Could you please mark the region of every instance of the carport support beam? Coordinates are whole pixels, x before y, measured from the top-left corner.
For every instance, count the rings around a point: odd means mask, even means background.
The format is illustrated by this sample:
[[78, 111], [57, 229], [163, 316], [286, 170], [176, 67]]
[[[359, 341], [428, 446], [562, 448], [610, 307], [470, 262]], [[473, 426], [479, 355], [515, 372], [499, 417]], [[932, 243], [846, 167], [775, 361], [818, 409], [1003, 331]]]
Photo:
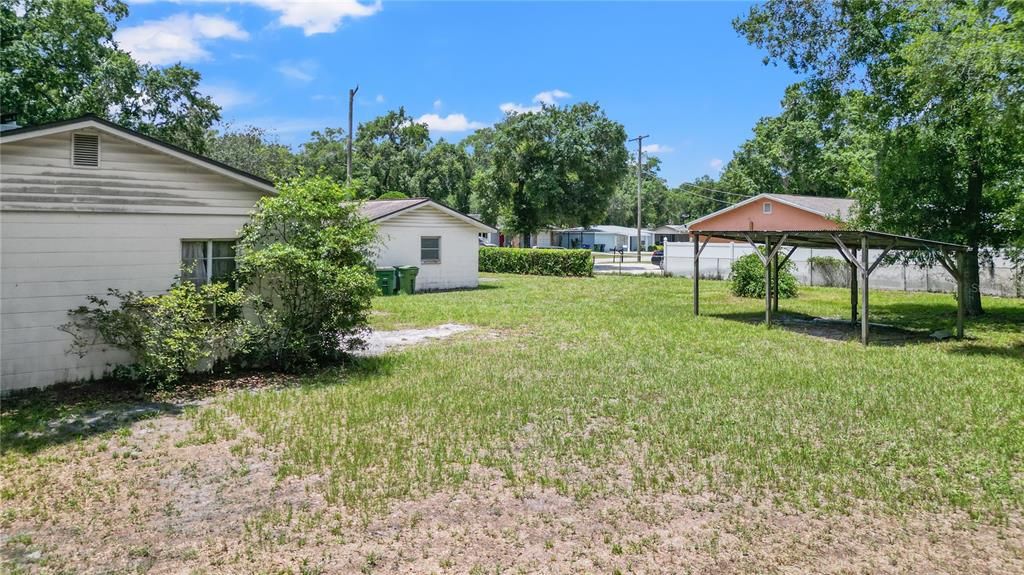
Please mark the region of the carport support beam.
[[773, 259], [772, 281], [773, 287], [773, 302], [772, 300], [773, 312], [777, 313], [779, 309], [779, 291], [780, 259], [777, 251]]
[[967, 287], [964, 282], [966, 274], [965, 255], [963, 251], [957, 251], [957, 286], [958, 290], [957, 295], [958, 304], [957, 317], [957, 339], [964, 339], [964, 323], [966, 308], [966, 299]]
[[765, 249], [768, 257], [764, 258], [765, 270], [765, 306], [766, 304], [765, 318], [766, 326], [770, 328], [772, 324], [772, 289], [771, 258], [772, 246], [770, 240], [766, 239]]
[[869, 280], [870, 268], [868, 242], [868, 238], [864, 235], [861, 239], [861, 259], [862, 297], [861, 328], [861, 340], [863, 345], [868, 345], [869, 341]]
[[[858, 316], [858, 269], [855, 261], [848, 261], [850, 277], [850, 294], [851, 316], [850, 321], [852, 325], [856, 324]], [[854, 257], [856, 257], [856, 249], [851, 250]]]
[[700, 248], [700, 238], [699, 234], [693, 234], [691, 238], [693, 242], [694, 251], [693, 270], [693, 307], [694, 315], [699, 317], [699, 259], [701, 251]]

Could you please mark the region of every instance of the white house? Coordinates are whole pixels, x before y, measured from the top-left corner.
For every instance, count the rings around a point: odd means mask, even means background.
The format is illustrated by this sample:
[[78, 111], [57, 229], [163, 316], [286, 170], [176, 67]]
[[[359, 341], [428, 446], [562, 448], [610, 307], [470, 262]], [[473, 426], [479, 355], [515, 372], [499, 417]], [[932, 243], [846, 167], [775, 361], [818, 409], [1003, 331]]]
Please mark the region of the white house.
[[122, 352], [100, 348], [82, 357], [67, 353], [71, 337], [57, 328], [69, 320], [68, 310], [87, 303], [87, 295], [104, 295], [108, 287], [156, 294], [167, 290], [187, 259], [202, 282], [234, 270], [233, 242], [259, 197], [275, 192], [270, 182], [92, 116], [83, 118], [0, 133], [0, 392], [102, 376], [112, 365], [126, 361]]
[[417, 291], [439, 290], [476, 287], [479, 282], [479, 233], [495, 233], [495, 229], [469, 216], [426, 198], [406, 199], [368, 201], [362, 207], [362, 214], [378, 225], [381, 245], [376, 263], [379, 267], [410, 265], [420, 267], [416, 282]]

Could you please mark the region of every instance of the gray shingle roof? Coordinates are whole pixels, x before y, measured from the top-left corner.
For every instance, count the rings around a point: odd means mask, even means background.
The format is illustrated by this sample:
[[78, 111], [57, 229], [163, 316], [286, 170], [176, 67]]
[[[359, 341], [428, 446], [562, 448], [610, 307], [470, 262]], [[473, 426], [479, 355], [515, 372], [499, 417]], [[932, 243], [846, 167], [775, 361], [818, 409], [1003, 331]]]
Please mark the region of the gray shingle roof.
[[382, 218], [429, 201], [429, 198], [410, 198], [408, 199], [382, 200], [373, 200], [365, 202], [360, 208], [360, 212], [363, 216], [372, 221]]
[[853, 208], [856, 202], [854, 199], [844, 198], [836, 198], [783, 194], [768, 194], [768, 195], [823, 215], [827, 217], [834, 217], [838, 216], [841, 220], [848, 221], [852, 216]]

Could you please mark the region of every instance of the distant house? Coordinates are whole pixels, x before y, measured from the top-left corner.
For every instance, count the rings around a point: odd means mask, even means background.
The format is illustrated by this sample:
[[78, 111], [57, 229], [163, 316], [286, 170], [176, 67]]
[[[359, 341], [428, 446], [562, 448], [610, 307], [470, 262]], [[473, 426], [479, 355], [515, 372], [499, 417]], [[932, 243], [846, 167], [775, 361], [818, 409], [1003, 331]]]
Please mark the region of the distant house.
[[0, 391], [46, 386], [54, 383], [100, 377], [114, 365], [128, 361], [126, 353], [97, 345], [83, 357], [68, 353], [72, 337], [57, 328], [69, 321], [68, 310], [86, 304], [86, 295], [104, 295], [109, 288], [156, 294], [166, 291], [187, 262], [195, 282], [211, 282], [234, 271], [234, 239], [259, 198], [276, 192], [271, 182], [92, 116], [73, 120], [0, 132], [0, 332]]
[[841, 229], [852, 216], [856, 200], [845, 198], [835, 198], [765, 193], [747, 199], [730, 206], [689, 222], [686, 226], [690, 232], [705, 230], [711, 231], [715, 230], [724, 231], [749, 230], [769, 231], [780, 230], [828, 230]]
[[656, 245], [662, 245], [666, 242], [681, 242], [688, 241], [689, 236], [687, 227], [683, 225], [666, 224], [654, 229], [655, 239], [654, 241]]
[[494, 228], [476, 219], [426, 198], [367, 201], [361, 208], [363, 215], [378, 225], [381, 245], [376, 261], [378, 266], [414, 265], [420, 268], [416, 283], [416, 291], [451, 289], [476, 287], [479, 282], [478, 264], [479, 250], [479, 233], [496, 233]]
[[[637, 250], [637, 229], [628, 227], [611, 225], [598, 225], [585, 228], [580, 227], [555, 230], [553, 234], [553, 245], [569, 248], [577, 248], [590, 249], [594, 251], [607, 252], [620, 248], [632, 251]], [[655, 245], [655, 232], [650, 230], [641, 230], [640, 246], [647, 247]]]

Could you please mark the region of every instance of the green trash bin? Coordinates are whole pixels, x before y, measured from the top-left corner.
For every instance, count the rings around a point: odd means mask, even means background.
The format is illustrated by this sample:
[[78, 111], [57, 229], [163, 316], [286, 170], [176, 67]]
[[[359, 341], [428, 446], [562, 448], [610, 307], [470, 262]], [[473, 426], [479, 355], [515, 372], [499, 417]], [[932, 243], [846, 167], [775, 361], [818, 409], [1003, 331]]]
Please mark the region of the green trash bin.
[[396, 269], [392, 267], [376, 268], [376, 281], [381, 293], [384, 295], [393, 295], [397, 293]]
[[415, 266], [398, 266], [397, 270], [399, 281], [399, 288], [402, 293], [411, 295], [415, 293], [416, 277], [417, 277], [419, 268]]

